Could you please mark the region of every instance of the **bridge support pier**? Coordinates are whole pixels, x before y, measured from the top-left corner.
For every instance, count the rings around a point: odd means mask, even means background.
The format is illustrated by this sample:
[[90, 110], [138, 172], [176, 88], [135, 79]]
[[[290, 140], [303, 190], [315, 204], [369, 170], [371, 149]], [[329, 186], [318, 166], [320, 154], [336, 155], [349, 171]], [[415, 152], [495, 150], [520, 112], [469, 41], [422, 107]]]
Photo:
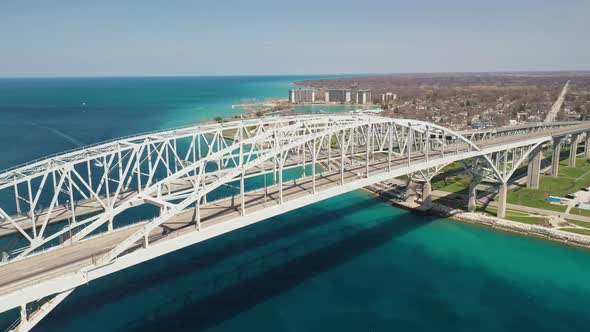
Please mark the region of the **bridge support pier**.
[[20, 321], [24, 323], [24, 322], [28, 322], [27, 304], [25, 303], [20, 306]]
[[558, 175], [559, 163], [560, 156], [561, 138], [554, 138], [552, 144], [552, 161], [551, 174], [552, 176], [556, 176]]
[[579, 135], [572, 135], [571, 140], [570, 152], [568, 164], [569, 167], [575, 167], [576, 165], [578, 142]]
[[426, 180], [423, 184], [422, 189], [422, 205], [429, 208], [432, 206], [432, 197], [431, 192], [432, 194], [432, 189], [431, 182]]
[[529, 157], [528, 171], [527, 174], [527, 188], [534, 189], [538, 189], [539, 185], [540, 173], [541, 159], [542, 161], [541, 145], [532, 151]]
[[585, 158], [590, 158], [590, 131], [589, 131], [585, 133], [584, 144], [585, 142], [584, 150], [584, 154]]
[[416, 187], [416, 183], [412, 180], [411, 179], [407, 182], [406, 191], [406, 202], [414, 202], [417, 198], [418, 197]]
[[477, 196], [477, 189], [476, 191], [477, 182], [473, 180], [472, 180], [469, 185], [468, 192], [468, 212], [475, 212], [477, 207], [477, 202], [476, 204]]
[[497, 212], [497, 217], [500, 218], [504, 218], [506, 214], [507, 194], [507, 183], [502, 183], [499, 188], [499, 196]]

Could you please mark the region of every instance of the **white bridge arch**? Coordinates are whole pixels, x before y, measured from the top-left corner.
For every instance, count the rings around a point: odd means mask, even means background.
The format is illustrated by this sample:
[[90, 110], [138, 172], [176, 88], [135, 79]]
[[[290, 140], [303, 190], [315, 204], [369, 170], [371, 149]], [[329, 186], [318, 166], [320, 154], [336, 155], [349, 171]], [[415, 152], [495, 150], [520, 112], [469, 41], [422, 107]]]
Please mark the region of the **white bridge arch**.
[[[506, 182], [524, 162], [539, 157], [542, 144], [569, 136], [575, 141], [590, 128], [587, 123], [568, 123], [531, 125], [498, 134], [470, 132], [473, 142], [459, 133], [437, 125], [421, 121], [364, 115], [310, 115], [265, 118], [194, 126], [133, 136], [72, 151], [35, 161], [0, 173], [0, 235], [6, 248], [0, 268], [0, 312], [21, 305], [21, 322], [14, 327], [22, 331], [30, 329], [75, 288], [91, 280], [215, 236], [315, 202], [395, 177], [419, 172], [427, 182], [444, 166], [456, 161], [464, 161], [471, 172], [485, 179], [499, 183], [505, 199]], [[57, 293], [30, 313], [27, 304]], [[37, 266], [33, 281], [25, 272], [30, 263]], [[54, 268], [53, 260], [60, 260], [60, 268]]]

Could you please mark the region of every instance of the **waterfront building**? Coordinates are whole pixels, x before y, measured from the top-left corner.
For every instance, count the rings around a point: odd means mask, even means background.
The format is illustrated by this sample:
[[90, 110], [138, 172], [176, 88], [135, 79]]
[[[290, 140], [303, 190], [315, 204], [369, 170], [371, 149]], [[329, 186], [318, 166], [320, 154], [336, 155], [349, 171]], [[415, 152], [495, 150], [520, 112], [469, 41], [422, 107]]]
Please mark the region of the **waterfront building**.
[[293, 90], [289, 90], [289, 102], [294, 104], [301, 103], [313, 103], [315, 100], [315, 90], [311, 89], [291, 89]]
[[397, 99], [397, 94], [395, 94], [391, 92], [386, 92], [388, 93], [381, 94], [380, 97], [380, 101], [386, 103]]
[[359, 104], [366, 104], [371, 102], [371, 94], [370, 90], [358, 90], [356, 94], [356, 103]]
[[351, 101], [351, 90], [349, 89], [329, 89], [328, 94], [329, 102], [336, 103], [350, 103]]

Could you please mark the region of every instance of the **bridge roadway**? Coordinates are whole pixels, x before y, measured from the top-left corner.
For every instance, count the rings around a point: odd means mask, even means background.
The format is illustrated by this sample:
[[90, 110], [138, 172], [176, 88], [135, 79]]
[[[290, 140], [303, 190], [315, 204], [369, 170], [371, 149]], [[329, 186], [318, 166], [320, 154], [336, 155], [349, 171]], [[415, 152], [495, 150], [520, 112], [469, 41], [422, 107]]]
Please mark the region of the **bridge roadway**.
[[[103, 205], [107, 206], [109, 200], [105, 197], [101, 197], [100, 201], [93, 198], [78, 200], [75, 204], [76, 217], [87, 215], [103, 211]], [[49, 217], [48, 225], [66, 221], [73, 217], [70, 208], [66, 206], [57, 206], [52, 211]], [[29, 216], [25, 215], [18, 215], [11, 218], [20, 225], [21, 229], [28, 230], [32, 228], [32, 224]], [[168, 191], [171, 192], [176, 192], [191, 188], [192, 185], [189, 180], [181, 180], [170, 185]], [[4, 221], [0, 223], [0, 237], [16, 233], [18, 232], [9, 221]], [[35, 211], [36, 220], [42, 220], [47, 218], [48, 208]], [[571, 133], [575, 126], [561, 128], [550, 130], [555, 133], [564, 132]], [[119, 202], [134, 194], [134, 190], [120, 193], [118, 200]], [[300, 161], [292, 161], [285, 165], [283, 169], [287, 169], [299, 166]], [[546, 131], [529, 133], [526, 138], [537, 137], [547, 133]], [[249, 170], [246, 174], [246, 178], [261, 174], [256, 170]], [[504, 138], [498, 137], [496, 141], [501, 139], [506, 142], [510, 141], [514, 141], [514, 136], [505, 136]], [[272, 162], [267, 162], [258, 169], [272, 169]], [[327, 156], [318, 157], [318, 163], [327, 162]], [[587, 130], [587, 125], [581, 123], [578, 127], [582, 128], [582, 131]], [[363, 155], [365, 152], [362, 147], [355, 155]], [[483, 142], [477, 142], [479, 146], [483, 146], [487, 143]], [[338, 152], [332, 158], [339, 158]], [[114, 200], [114, 194], [109, 199]]]
[[[78, 217], [104, 211], [103, 205], [108, 206], [109, 199], [103, 196], [98, 199], [91, 198], [79, 200], [75, 202], [75, 215]], [[48, 224], [49, 225], [66, 221], [71, 218], [73, 215], [69, 206], [62, 205], [54, 207], [50, 214]], [[182, 179], [165, 187], [167, 192], [174, 193], [191, 188], [193, 186], [190, 180]], [[31, 218], [27, 215], [10, 216], [22, 229], [27, 230], [32, 228]], [[19, 232], [9, 221], [2, 221], [0, 224], [0, 237], [5, 236]], [[263, 163], [258, 169], [249, 170], [244, 177], [247, 178], [260, 175], [259, 169], [272, 170], [273, 165], [271, 161]], [[34, 212], [38, 224], [40, 220], [47, 218], [48, 211], [47, 207]], [[135, 190], [123, 192], [118, 195], [117, 203], [123, 201], [137, 192]], [[300, 167], [301, 161], [289, 161], [285, 164], [284, 169], [288, 169], [296, 167]], [[325, 162], [328, 157], [318, 159], [318, 162]], [[115, 195], [113, 194], [109, 196], [111, 201], [115, 199]], [[215, 173], [207, 173], [211, 176]], [[116, 203], [114, 207], [118, 206]]]
[[[142, 222], [107, 233], [97, 235], [70, 246], [66, 246], [39, 253], [21, 260], [16, 260], [0, 266], [0, 297], [44, 281], [76, 272], [83, 268], [92, 266], [97, 258], [104, 254], [140, 228], [146, 222]], [[190, 209], [184, 211], [171, 219], [149, 235], [150, 246], [161, 242], [172, 241], [181, 235], [196, 231], [194, 220], [194, 211]], [[229, 197], [201, 206], [201, 225], [203, 230], [220, 223], [240, 217], [238, 197]], [[514, 136], [505, 136], [478, 142], [480, 149], [497, 148], [508, 143], [537, 138], [546, 138], [547, 141], [554, 137], [584, 132], [589, 129], [586, 123], [569, 127]], [[247, 214], [278, 205], [279, 187], [275, 185], [245, 193]], [[312, 178], [306, 177], [283, 185], [284, 203], [310, 194], [312, 189]], [[340, 170], [329, 172], [324, 172], [316, 177], [316, 190], [320, 192], [340, 185]], [[366, 167], [363, 162], [344, 171], [345, 184], [363, 178]], [[383, 159], [370, 163], [370, 175], [387, 173], [388, 162]], [[407, 165], [407, 158], [397, 158], [392, 161], [393, 169], [400, 169]], [[460, 146], [458, 153], [450, 151], [445, 152], [445, 156], [453, 155], [457, 156], [469, 150], [466, 144]], [[425, 155], [415, 153], [412, 157], [412, 165], [424, 161]], [[138, 243], [127, 251], [134, 250], [143, 245]], [[430, 156], [431, 160], [438, 158]]]
[[[93, 263], [96, 259], [136, 231], [144, 224], [140, 223], [129, 227], [121, 229], [85, 240], [77, 244], [41, 253], [22, 260], [18, 260], [0, 267], [0, 295], [55, 276], [78, 270]], [[217, 223], [239, 216], [239, 197], [234, 196], [212, 202], [201, 207], [201, 227], [205, 228]], [[170, 235], [179, 235], [178, 230], [188, 232], [195, 231], [194, 212], [191, 208], [176, 216], [150, 234], [149, 240], [150, 245], [159, 241], [168, 240], [175, 237]], [[278, 186], [273, 186], [245, 193], [246, 200], [245, 206], [247, 214], [272, 205], [278, 205]], [[283, 188], [283, 200], [287, 201], [311, 193], [312, 179], [308, 177], [284, 183]], [[320, 191], [328, 187], [340, 185], [340, 171], [336, 172], [325, 172], [316, 176], [316, 190]], [[359, 177], [365, 172], [366, 166], [362, 164], [344, 172], [345, 183]], [[374, 172], [383, 171], [387, 168], [387, 160], [370, 165], [370, 173]], [[408, 162], [404, 159], [391, 162], [395, 166], [403, 165]], [[420, 159], [420, 155], [415, 155], [416, 161]]]
[[[75, 214], [76, 218], [104, 211], [103, 205], [107, 206], [109, 201], [106, 197], [102, 196], [99, 199], [91, 198], [79, 200], [75, 202]], [[69, 206], [60, 205], [53, 208], [49, 216], [48, 225], [68, 221], [73, 215]], [[165, 185], [165, 192], [170, 193], [175, 193], [192, 188], [193, 186], [192, 182], [187, 179], [180, 179], [169, 185]], [[273, 161], [268, 161], [254, 169], [248, 170], [245, 175], [245, 179], [265, 174], [272, 173]], [[27, 215], [16, 215], [10, 217], [24, 230], [30, 230], [32, 226], [31, 218]], [[18, 231], [10, 221], [2, 221], [0, 224], [0, 237], [18, 233]], [[284, 170], [301, 167], [302, 161], [292, 157], [285, 161]], [[113, 207], [117, 207], [121, 202], [135, 194], [137, 191], [125, 191], [118, 195], [117, 203]], [[35, 211], [35, 218], [38, 222], [48, 217], [47, 216], [50, 209], [44, 208]], [[318, 164], [326, 163], [329, 159], [325, 153], [317, 158]], [[355, 155], [363, 155], [367, 152], [363, 147], [355, 151]], [[331, 159], [340, 158], [339, 153], [334, 153]], [[110, 200], [115, 200], [115, 194], [111, 194]], [[307, 165], [311, 163], [311, 158], [308, 156]], [[207, 175], [215, 175], [214, 171]], [[349, 156], [344, 156], [347, 161]]]

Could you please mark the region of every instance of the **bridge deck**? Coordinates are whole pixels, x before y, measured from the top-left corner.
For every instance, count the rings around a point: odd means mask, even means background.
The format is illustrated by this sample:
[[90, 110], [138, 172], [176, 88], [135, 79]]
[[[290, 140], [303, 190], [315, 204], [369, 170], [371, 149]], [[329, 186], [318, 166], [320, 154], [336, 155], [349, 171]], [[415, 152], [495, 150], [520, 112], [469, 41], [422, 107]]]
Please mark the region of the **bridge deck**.
[[[0, 296], [36, 283], [79, 270], [84, 267], [92, 265], [97, 258], [104, 254], [138, 229], [143, 224], [137, 224], [130, 227], [102, 234], [73, 245], [55, 249], [6, 264], [0, 267]], [[202, 206], [201, 211], [202, 228], [206, 228], [218, 223], [225, 222], [239, 216], [239, 197], [230, 197]], [[176, 236], [196, 231], [192, 210], [185, 210], [151, 233], [149, 237], [151, 244], [160, 241], [173, 241]], [[499, 137], [477, 143], [481, 147], [492, 147], [520, 140], [542, 137], [553, 137], [570, 133], [576, 133], [588, 130], [586, 123], [576, 126], [554, 129], [549, 132], [545, 131], [535, 132], [525, 135]], [[253, 212], [278, 203], [278, 189], [276, 185], [246, 193], [246, 212]], [[308, 177], [293, 182], [285, 183], [283, 191], [284, 201], [288, 201], [309, 194], [312, 187], [312, 179]], [[316, 189], [320, 191], [340, 185], [340, 171], [322, 173], [316, 179]], [[349, 182], [362, 177], [366, 166], [362, 164], [344, 171], [345, 182]], [[370, 166], [370, 173], [382, 173], [387, 171], [387, 161], [375, 161]], [[403, 167], [408, 163], [406, 158], [393, 160], [394, 168]], [[420, 162], [424, 157], [420, 155], [412, 156], [413, 162]], [[459, 153], [467, 152], [467, 145], [460, 147]], [[452, 154], [449, 150], [446, 155]], [[140, 245], [136, 243], [135, 248]]]
[[[77, 218], [91, 214], [104, 211], [103, 205], [108, 206], [109, 199], [114, 200], [116, 195], [112, 194], [108, 200], [103, 194], [97, 199], [93, 197], [91, 198], [79, 200], [75, 202], [75, 217]], [[54, 207], [49, 216], [48, 225], [66, 221], [73, 216], [70, 206], [59, 205]], [[181, 179], [170, 185], [165, 190], [173, 193], [188, 189], [192, 187], [190, 180], [185, 179]], [[31, 218], [27, 215], [18, 215], [10, 217], [24, 230], [30, 230], [32, 226]], [[0, 237], [1, 237], [19, 232], [10, 221], [2, 221], [0, 224]], [[255, 169], [249, 170], [246, 174], [246, 178], [253, 176], [260, 175], [260, 169], [270, 170], [273, 166], [271, 161], [264, 163]], [[35, 211], [35, 216], [37, 227], [46, 218], [49, 212], [48, 207]], [[135, 194], [137, 191], [127, 191], [119, 194], [116, 202], [120, 202]], [[296, 160], [289, 160], [283, 168], [287, 169], [300, 166], [301, 162]], [[317, 162], [325, 162], [327, 158], [321, 158]]]
[[[554, 136], [558, 136], [562, 134], [568, 134], [587, 130], [587, 124], [580, 124], [571, 126], [542, 131], [533, 132], [526, 135], [506, 136], [502, 136], [483, 141], [477, 142], [478, 146], [483, 147], [508, 142], [512, 142], [519, 138], [532, 138], [545, 136], [549, 133]], [[103, 211], [102, 204], [107, 205], [108, 199], [102, 195], [99, 199], [92, 198], [76, 201], [75, 214], [77, 218], [86, 215]], [[48, 224], [58, 223], [66, 221], [72, 217], [71, 207], [59, 205], [53, 209], [49, 218]], [[3, 220], [0, 224], [0, 237], [12, 234], [18, 232], [10, 222]], [[187, 180], [181, 180], [170, 185], [169, 192], [176, 192], [190, 188], [193, 185]], [[29, 216], [25, 215], [11, 217], [24, 229], [27, 230], [32, 228], [32, 224]], [[45, 208], [35, 212], [37, 223], [47, 218], [48, 209]], [[120, 193], [118, 202], [134, 194], [134, 191]], [[300, 161], [292, 160], [285, 165], [285, 169], [300, 165]], [[259, 169], [268, 169], [272, 168], [272, 162], [267, 162], [259, 167]], [[246, 176], [254, 176], [259, 174], [258, 170], [249, 170]], [[324, 162], [328, 159], [324, 155], [323, 158], [319, 158], [317, 162]], [[360, 155], [365, 152], [362, 148], [356, 153]], [[337, 151], [332, 158], [340, 158]], [[114, 200], [114, 194], [109, 198]]]
[[[0, 295], [36, 282], [77, 270], [90, 265], [97, 259], [138, 229], [142, 225], [135, 225], [98, 236], [73, 245], [41, 253], [34, 256], [7, 264], [0, 268]], [[233, 196], [228, 198], [213, 202], [201, 207], [201, 224], [203, 228], [239, 216], [239, 197]], [[194, 213], [191, 208], [176, 216], [150, 234], [150, 243], [170, 240], [181, 233], [195, 231]], [[266, 189], [261, 189], [245, 193], [245, 199], [246, 212], [252, 212], [278, 203], [279, 186], [270, 186]], [[285, 183], [283, 189], [283, 200], [287, 201], [311, 193], [312, 179], [308, 177]], [[338, 186], [340, 182], [340, 171], [336, 172], [325, 172], [316, 177], [316, 190], [322, 190], [334, 186]], [[350, 181], [365, 172], [365, 166], [361, 165], [344, 172], [345, 182]], [[387, 167], [387, 162], [383, 161], [370, 166], [370, 172], [384, 171]], [[399, 165], [405, 164], [405, 160], [398, 160], [393, 163]]]

